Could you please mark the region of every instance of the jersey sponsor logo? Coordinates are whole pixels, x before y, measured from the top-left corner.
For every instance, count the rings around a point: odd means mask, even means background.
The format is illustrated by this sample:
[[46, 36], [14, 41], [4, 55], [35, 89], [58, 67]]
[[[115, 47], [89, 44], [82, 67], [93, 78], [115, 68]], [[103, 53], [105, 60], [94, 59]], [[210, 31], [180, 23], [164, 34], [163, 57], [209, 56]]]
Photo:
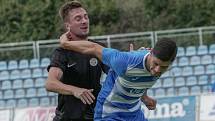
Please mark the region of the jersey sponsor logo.
[[67, 67], [69, 68], [77, 64], [78, 63], [71, 63], [73, 64], [68, 64]]
[[95, 58], [91, 58], [90, 61], [90, 65], [92, 66], [96, 66], [98, 64], [98, 60]]
[[146, 89], [130, 89], [129, 93], [130, 91], [130, 93], [137, 94], [144, 93]]

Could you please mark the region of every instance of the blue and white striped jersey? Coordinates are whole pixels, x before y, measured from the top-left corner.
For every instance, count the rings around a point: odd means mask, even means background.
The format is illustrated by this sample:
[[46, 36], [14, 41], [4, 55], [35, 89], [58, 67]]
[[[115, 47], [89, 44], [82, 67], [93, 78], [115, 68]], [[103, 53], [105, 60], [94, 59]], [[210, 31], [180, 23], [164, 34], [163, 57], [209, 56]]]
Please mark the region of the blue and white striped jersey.
[[102, 59], [103, 63], [107, 65], [111, 68], [108, 74], [101, 90], [97, 99], [97, 103], [96, 105], [94, 119], [98, 121], [105, 120], [122, 120], [128, 121], [133, 120], [140, 121], [138, 120], [145, 121], [144, 115], [141, 110], [141, 103], [140, 98], [149, 87], [150, 89], [159, 77], [152, 76], [148, 71], [145, 66], [146, 58], [149, 53], [147, 50], [127, 52], [121, 52], [114, 49], [104, 48], [102, 52]]

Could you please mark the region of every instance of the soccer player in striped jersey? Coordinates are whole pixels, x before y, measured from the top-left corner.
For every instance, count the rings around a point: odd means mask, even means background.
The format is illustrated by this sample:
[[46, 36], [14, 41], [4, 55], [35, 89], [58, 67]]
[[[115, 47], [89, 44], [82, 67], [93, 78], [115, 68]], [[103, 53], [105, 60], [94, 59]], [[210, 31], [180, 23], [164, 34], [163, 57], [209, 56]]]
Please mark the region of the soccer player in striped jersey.
[[108, 74], [100, 92], [97, 98], [96, 108], [95, 109], [94, 120], [97, 121], [147, 121], [141, 108], [141, 101], [145, 102], [144, 101], [147, 89], [151, 88], [158, 78], [165, 72], [175, 59], [177, 52], [177, 48], [176, 43], [172, 40], [168, 38], [164, 38], [157, 41], [154, 48], [150, 51], [146, 49], [140, 51], [122, 52], [118, 50], [104, 47], [98, 44], [87, 41], [70, 41], [67, 37], [67, 32], [60, 37], [60, 43], [63, 48], [79, 52], [85, 54], [90, 54], [94, 55], [105, 64], [110, 67]]

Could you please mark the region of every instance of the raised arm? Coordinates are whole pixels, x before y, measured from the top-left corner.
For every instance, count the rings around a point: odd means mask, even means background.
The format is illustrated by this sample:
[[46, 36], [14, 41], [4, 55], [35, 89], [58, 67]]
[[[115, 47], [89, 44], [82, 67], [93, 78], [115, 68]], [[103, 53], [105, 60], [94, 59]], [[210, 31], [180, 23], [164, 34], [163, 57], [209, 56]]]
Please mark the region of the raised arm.
[[71, 50], [84, 54], [88, 54], [95, 55], [98, 59], [102, 60], [102, 51], [104, 47], [100, 45], [99, 44], [84, 40], [80, 41], [70, 41], [67, 37], [67, 33], [64, 33], [60, 38], [60, 46], [66, 49]]

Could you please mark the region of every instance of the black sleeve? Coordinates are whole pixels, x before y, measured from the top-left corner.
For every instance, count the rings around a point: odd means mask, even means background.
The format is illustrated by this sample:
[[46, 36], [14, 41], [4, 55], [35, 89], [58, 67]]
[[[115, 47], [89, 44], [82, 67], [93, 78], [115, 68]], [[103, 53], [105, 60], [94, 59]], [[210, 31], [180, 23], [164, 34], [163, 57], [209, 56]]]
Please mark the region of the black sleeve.
[[50, 65], [47, 67], [47, 70], [48, 72], [51, 67], [57, 67], [61, 69], [63, 71], [65, 71], [66, 67], [66, 55], [65, 50], [61, 48], [57, 48], [52, 54]]

